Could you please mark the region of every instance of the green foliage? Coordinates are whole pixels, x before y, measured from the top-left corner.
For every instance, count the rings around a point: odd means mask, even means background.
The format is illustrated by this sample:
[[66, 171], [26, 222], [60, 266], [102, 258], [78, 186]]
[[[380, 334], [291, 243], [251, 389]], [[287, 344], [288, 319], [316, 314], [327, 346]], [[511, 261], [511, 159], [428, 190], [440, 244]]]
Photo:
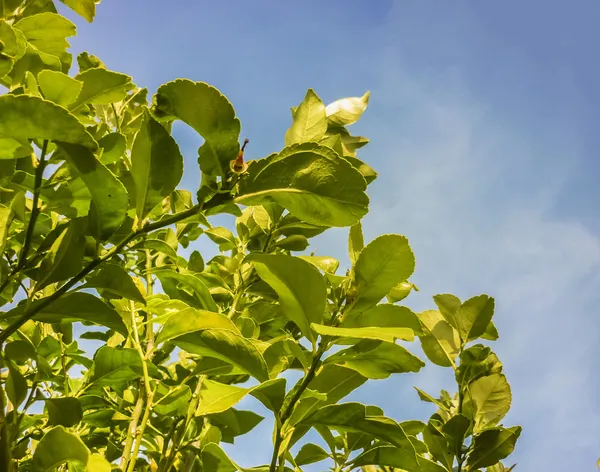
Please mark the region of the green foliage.
[[[0, 470], [10, 472], [211, 471], [301, 471], [305, 465], [328, 462], [332, 470], [466, 472], [512, 470], [501, 463], [513, 450], [522, 428], [501, 425], [511, 405], [511, 391], [498, 357], [479, 340], [497, 340], [493, 299], [483, 294], [462, 302], [449, 293], [433, 297], [437, 309], [416, 313], [398, 304], [418, 288], [410, 281], [416, 261], [406, 237], [389, 233], [365, 244], [361, 221], [368, 211], [367, 187], [378, 174], [356, 154], [369, 141], [347, 130], [366, 112], [370, 93], [325, 104], [312, 88], [293, 112], [282, 150], [248, 163], [239, 144], [241, 124], [230, 101], [209, 84], [179, 79], [160, 86], [152, 99], [125, 74], [108, 70], [99, 58], [85, 52], [76, 57], [80, 72], [73, 76], [67, 39], [75, 34], [75, 24], [58, 14], [53, 1], [0, 0], [0, 82], [7, 90], [0, 97], [0, 302], [4, 309], [0, 314]], [[429, 361], [454, 370], [458, 393], [442, 392], [439, 398], [417, 389], [419, 397], [437, 409], [427, 421], [388, 418], [380, 407], [342, 401], [361, 385], [402, 373], [418, 373], [425, 365], [410, 344], [417, 337]], [[221, 446], [253, 430], [265, 417], [238, 407], [248, 395], [263, 403], [274, 425], [272, 463], [245, 470], [230, 459]], [[184, 172], [182, 155], [170, 129], [175, 119], [185, 122], [205, 140], [197, 153], [202, 185], [193, 192], [178, 188]], [[340, 261], [327, 255], [308, 253], [312, 238], [333, 227], [348, 227], [349, 268], [339, 275]], [[90, 23], [95, 16], [97, 0], [60, 0]], [[179, 254], [201, 236], [218, 246], [218, 254], [210, 258], [194, 249], [188, 259]], [[209, 217], [222, 213], [236, 215], [234, 229], [211, 225]], [[300, 379], [292, 385], [283, 375], [288, 369], [300, 372]], [[321, 435], [321, 444], [303, 441], [310, 429]]]

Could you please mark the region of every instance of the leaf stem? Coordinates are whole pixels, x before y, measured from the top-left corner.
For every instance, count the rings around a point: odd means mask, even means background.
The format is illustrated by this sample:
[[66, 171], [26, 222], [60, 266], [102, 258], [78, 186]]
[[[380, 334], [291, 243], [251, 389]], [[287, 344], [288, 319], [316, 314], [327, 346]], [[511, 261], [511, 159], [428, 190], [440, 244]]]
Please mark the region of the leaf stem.
[[45, 298], [25, 311], [20, 317], [0, 333], [0, 345], [4, 342], [25, 323], [31, 319], [39, 312], [67, 293], [70, 289], [101, 264], [116, 255], [131, 242], [141, 236], [170, 225], [195, 215], [202, 210], [202, 205], [195, 205], [194, 207], [147, 225], [131, 233], [119, 243], [111, 248], [102, 256], [95, 259], [90, 262], [76, 275], [50, 296]]
[[19, 272], [26, 266], [28, 253], [31, 247], [36, 222], [40, 213], [39, 202], [39, 198], [41, 191], [43, 175], [46, 165], [46, 156], [48, 144], [48, 140], [44, 140], [42, 146], [40, 158], [35, 173], [33, 195], [31, 215], [29, 220], [23, 245], [19, 254], [18, 260], [16, 265], [0, 286], [0, 295]]
[[144, 397], [141, 392], [143, 383], [141, 380], [140, 385], [137, 402], [136, 403], [129, 426], [121, 459], [120, 467], [123, 472], [126, 472], [131, 458], [132, 448], [134, 437], [136, 433], [139, 420], [142, 414], [144, 402]]

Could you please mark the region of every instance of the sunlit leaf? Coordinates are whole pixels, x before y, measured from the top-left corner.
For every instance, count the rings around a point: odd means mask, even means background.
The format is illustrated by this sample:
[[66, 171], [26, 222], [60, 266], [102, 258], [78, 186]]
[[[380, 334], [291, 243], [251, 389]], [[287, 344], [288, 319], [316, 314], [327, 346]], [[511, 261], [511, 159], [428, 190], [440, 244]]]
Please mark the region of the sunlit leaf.
[[414, 334], [413, 329], [401, 327], [397, 328], [391, 327], [371, 327], [353, 328], [333, 327], [312, 323], [311, 328], [320, 335], [352, 338], [359, 339], [366, 339], [379, 340], [393, 343], [396, 339], [400, 339], [410, 341], [414, 340]]
[[329, 123], [335, 126], [346, 126], [354, 123], [360, 119], [367, 107], [370, 95], [368, 91], [361, 97], [350, 97], [337, 100], [327, 105], [326, 110], [327, 119]]
[[326, 287], [323, 277], [313, 265], [301, 259], [291, 256], [254, 253], [247, 257], [247, 261], [252, 262], [259, 276], [277, 292], [283, 313], [298, 326], [304, 335], [311, 340], [316, 339], [310, 328], [310, 323], [318, 323], [322, 321], [325, 308], [326, 296]]
[[481, 431], [486, 427], [495, 426], [506, 415], [510, 408], [512, 397], [510, 387], [504, 375], [496, 373], [491, 375], [481, 377], [469, 384], [466, 397], [473, 402], [474, 417], [475, 421], [475, 431]]
[[117, 348], [106, 346], [102, 346], [96, 353], [94, 357], [94, 373], [91, 379], [97, 386], [109, 386], [118, 383], [137, 379], [142, 376], [142, 360], [137, 350], [130, 348]]
[[79, 81], [70, 77], [62, 72], [49, 70], [42, 70], [37, 77], [38, 83], [44, 98], [64, 107], [66, 107], [74, 102], [80, 94], [83, 84]]
[[115, 102], [119, 102], [127, 96], [127, 92], [136, 87], [131, 81], [131, 77], [124, 74], [108, 70], [102, 67], [98, 67], [85, 70], [76, 75], [75, 79], [79, 81], [83, 84], [81, 91], [76, 101], [68, 107], [72, 110], [76, 110], [86, 104], [104, 104], [109, 105]]
[[49, 472], [55, 470], [59, 466], [72, 461], [87, 464], [89, 453], [88, 449], [79, 437], [69, 432], [63, 426], [56, 426], [45, 434], [35, 449], [31, 465], [31, 472]]
[[113, 173], [100, 162], [89, 149], [80, 145], [61, 142], [59, 145], [69, 163], [79, 174], [85, 183], [92, 197], [90, 212], [90, 225], [95, 236], [101, 240], [105, 240], [118, 230], [125, 220], [129, 199], [126, 189]]
[[122, 297], [145, 304], [146, 300], [135, 283], [132, 278], [122, 266], [115, 264], [103, 264], [100, 270], [89, 279], [85, 285], [86, 288], [93, 288], [100, 289], [107, 292], [113, 296]]
[[131, 153], [131, 170], [136, 190], [136, 209], [137, 217], [141, 220], [170, 194], [176, 187], [183, 175], [183, 158], [175, 141], [163, 126], [151, 117], [146, 110], [139, 131], [136, 136]]
[[[230, 102], [215, 88], [203, 82], [194, 82], [184, 79], [179, 79], [160, 86], [153, 100], [157, 113], [170, 115], [185, 122], [194, 129], [204, 138], [205, 142], [200, 148], [198, 161], [202, 172], [209, 175], [224, 176], [229, 173], [229, 162], [237, 157], [239, 149], [239, 143], [240, 123]], [[197, 110], [204, 110], [200, 114]]]
[[429, 310], [417, 314], [423, 326], [424, 334], [420, 338], [423, 349], [428, 358], [437, 365], [444, 367], [453, 366], [460, 349], [460, 340], [458, 332], [445, 320], [440, 312], [435, 310]]
[[324, 136], [327, 129], [327, 121], [325, 105], [312, 89], [309, 89], [303, 101], [295, 111], [293, 124], [286, 133], [285, 144], [287, 145], [320, 140]]
[[98, 147], [97, 143], [80, 122], [65, 109], [49, 101], [36, 97], [25, 95], [15, 95], [5, 94], [0, 96], [0, 114], [3, 118], [0, 122], [0, 136], [15, 138], [44, 139], [81, 145], [94, 150]]
[[385, 297], [396, 284], [407, 279], [413, 273], [415, 266], [415, 259], [407, 239], [403, 236], [390, 234], [381, 236], [375, 239], [362, 249], [354, 268], [355, 290], [353, 303], [351, 311], [360, 312], [372, 307]]

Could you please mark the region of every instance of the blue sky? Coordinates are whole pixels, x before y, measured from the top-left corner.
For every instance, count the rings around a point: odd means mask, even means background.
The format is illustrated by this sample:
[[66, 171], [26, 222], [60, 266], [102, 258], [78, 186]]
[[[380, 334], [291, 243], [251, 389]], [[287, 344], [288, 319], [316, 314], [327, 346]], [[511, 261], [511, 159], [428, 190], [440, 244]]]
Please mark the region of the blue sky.
[[[433, 307], [432, 294], [452, 292], [464, 299], [483, 292], [496, 297], [496, 321], [502, 337], [495, 345], [513, 389], [513, 407], [504, 424], [521, 424], [525, 428], [512, 459], [520, 464], [516, 470], [573, 471], [594, 470], [600, 451], [600, 383], [598, 379], [600, 327], [600, 191], [598, 187], [600, 136], [594, 123], [600, 123], [600, 67], [598, 56], [600, 5], [596, 0], [506, 2], [351, 0], [289, 2], [232, 0], [215, 2], [129, 0], [99, 4], [97, 20], [92, 26], [78, 20], [79, 36], [71, 41], [75, 52], [87, 50], [103, 58], [109, 68], [132, 75], [137, 84], [155, 90], [158, 85], [181, 76], [209, 83], [220, 89], [233, 102], [243, 126], [242, 136], [251, 138], [247, 157], [260, 158], [280, 149], [291, 119], [289, 107], [298, 104], [310, 86], [327, 102], [372, 91], [368, 111], [352, 131], [372, 139], [359, 156], [381, 173], [370, 187], [371, 210], [364, 222], [367, 240], [385, 232], [407, 235], [418, 258], [414, 281], [422, 291], [409, 297], [406, 304], [415, 310]], [[434, 393], [441, 388], [454, 389], [451, 377], [443, 370], [430, 365], [417, 375], [403, 375], [359, 389], [351, 398], [380, 405], [395, 419], [427, 418], [432, 410], [419, 402], [412, 384]], [[267, 420], [230, 452], [245, 467], [268, 462], [271, 427]], [[183, 125], [175, 128], [186, 162], [185, 186], [194, 191], [197, 185], [196, 150], [201, 140]], [[318, 252], [345, 260], [346, 230], [334, 230], [314, 240]]]

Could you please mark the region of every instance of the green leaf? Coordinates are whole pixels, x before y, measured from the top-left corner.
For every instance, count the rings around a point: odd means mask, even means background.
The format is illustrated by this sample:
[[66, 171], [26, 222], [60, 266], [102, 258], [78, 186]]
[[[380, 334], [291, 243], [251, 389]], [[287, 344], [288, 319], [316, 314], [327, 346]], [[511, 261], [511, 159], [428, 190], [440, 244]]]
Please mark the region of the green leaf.
[[89, 450], [79, 437], [66, 431], [64, 427], [60, 426], [56, 426], [45, 434], [36, 447], [32, 460], [30, 472], [50, 472], [54, 470], [59, 466], [71, 462], [78, 462], [82, 464], [87, 464], [89, 456]]
[[235, 236], [227, 228], [221, 227], [215, 227], [204, 230], [205, 234], [215, 243], [219, 245], [219, 251], [226, 251], [235, 248], [237, 244]]
[[58, 14], [49, 12], [45, 12], [24, 17], [14, 24], [14, 27], [23, 33], [29, 44], [36, 52], [48, 54], [57, 57], [62, 64], [63, 72], [66, 72], [70, 66], [72, 61], [71, 54], [67, 53], [67, 49], [69, 44], [66, 38], [76, 35], [76, 26], [66, 18]]
[[203, 416], [209, 414], [220, 413], [230, 408], [239, 402], [251, 389], [225, 384], [211, 380], [205, 379], [201, 385], [199, 406], [196, 412], [196, 416]]
[[32, 147], [26, 139], [22, 138], [17, 139], [0, 137], [0, 160], [12, 160], [21, 158], [26, 157], [31, 155], [33, 151]]
[[339, 266], [339, 261], [333, 257], [325, 256], [303, 256], [301, 255], [297, 257], [306, 261], [312, 264], [316, 267], [324, 271], [325, 273], [334, 274], [337, 270]]
[[[105, 326], [116, 331], [127, 337], [127, 329], [118, 313], [98, 298], [88, 293], [73, 292], [65, 295], [42, 309], [34, 316], [33, 320], [49, 323], [73, 322], [80, 321]], [[9, 319], [20, 316], [25, 312], [25, 305], [19, 305], [1, 316], [1, 319]], [[45, 303], [46, 300], [42, 298], [31, 303], [30, 308], [32, 311], [39, 304]]]
[[112, 468], [110, 463], [102, 456], [98, 454], [91, 454], [88, 459], [86, 466], [86, 472], [111, 472]]
[[83, 415], [82, 407], [80, 402], [77, 398], [69, 397], [63, 397], [61, 398], [50, 398], [45, 400], [45, 403], [48, 414], [49, 424], [54, 426], [61, 425], [59, 426], [71, 427], [76, 425], [81, 422]]
[[203, 472], [236, 472], [244, 470], [233, 462], [221, 448], [216, 443], [210, 443], [205, 445], [202, 451], [202, 455]]
[[322, 461], [330, 457], [330, 456], [324, 449], [317, 445], [310, 443], [308, 443], [303, 445], [298, 453], [295, 458], [295, 463], [299, 466], [310, 464]]
[[391, 291], [387, 295], [387, 300], [391, 303], [396, 303], [406, 298], [415, 287], [412, 283], [405, 281], [394, 286]]
[[498, 373], [479, 378], [471, 383], [468, 387], [466, 398], [473, 404], [475, 423], [475, 431], [481, 431], [488, 427], [495, 426], [509, 411], [512, 397], [510, 387], [504, 375]]
[[326, 111], [327, 119], [330, 125], [339, 126], [345, 126], [350, 125], [358, 121], [366, 109], [369, 101], [370, 93], [368, 90], [362, 97], [351, 97], [338, 100], [333, 102], [326, 107]]
[[274, 412], [280, 412], [286, 392], [286, 378], [275, 378], [262, 383], [252, 389], [249, 393], [261, 402], [265, 407]]
[[425, 364], [415, 356], [399, 345], [387, 342], [369, 341], [362, 341], [353, 346], [333, 354], [324, 361], [325, 364], [332, 363], [353, 369], [360, 373], [367, 378], [376, 379], [381, 379], [388, 378], [391, 374], [395, 373], [418, 372]]
[[142, 376], [142, 360], [137, 350], [130, 348], [117, 348], [104, 345], [98, 350], [94, 357], [94, 372], [91, 381], [98, 386], [109, 386], [123, 382], [134, 380]]
[[195, 250], [191, 253], [189, 258], [187, 267], [190, 271], [198, 273], [203, 272], [205, 265], [204, 260], [200, 252]]
[[11, 223], [13, 218], [13, 214], [11, 209], [3, 205], [0, 205], [0, 258], [3, 254], [8, 234], [9, 227]]
[[445, 320], [440, 312], [436, 310], [429, 310], [417, 314], [423, 326], [424, 334], [420, 336], [423, 350], [429, 359], [437, 365], [444, 367], [449, 367], [455, 365], [455, 361], [460, 349], [460, 340], [458, 332]]
[[468, 456], [467, 463], [471, 470], [487, 466], [492, 466], [512, 453], [515, 447], [516, 442], [520, 435], [522, 430], [520, 426], [509, 428], [496, 428], [485, 431], [474, 437], [473, 450]]
[[460, 356], [460, 364], [456, 371], [456, 379], [459, 385], [466, 387], [473, 381], [481, 377], [502, 372], [502, 364], [496, 355], [488, 348], [479, 343], [464, 350]]
[[60, 142], [59, 145], [71, 167], [77, 170], [87, 187], [92, 197], [92, 202], [90, 210], [90, 223], [93, 232], [97, 239], [106, 240], [119, 229], [125, 220], [129, 203], [128, 195], [124, 186], [111, 171], [106, 168], [93, 154], [89, 149], [79, 145]]
[[125, 298], [146, 304], [146, 300], [135, 283], [132, 278], [122, 266], [116, 264], [104, 263], [99, 271], [94, 274], [87, 282], [84, 287], [100, 289], [107, 292], [111, 295]]
[[304, 99], [295, 112], [293, 124], [286, 133], [285, 140], [286, 146], [292, 144], [314, 141], [318, 141], [323, 138], [327, 129], [327, 121], [325, 105], [312, 89], [308, 89]]
[[490, 322], [486, 328], [485, 332], [481, 335], [481, 339], [494, 341], [498, 339], [499, 338], [499, 334], [495, 325], [492, 320]]
[[378, 175], [376, 171], [371, 167], [366, 164], [362, 161], [357, 158], [352, 156], [344, 155], [343, 158], [347, 161], [357, 170], [358, 170], [365, 179], [368, 186], [371, 183], [376, 179]]
[[165, 128], [155, 120], [146, 111], [133, 145], [131, 153], [131, 171], [136, 190], [136, 213], [139, 220], [143, 220], [153, 209], [175, 190], [183, 175], [183, 157], [176, 142]]
[[310, 328], [310, 323], [320, 323], [323, 318], [326, 300], [326, 288], [324, 278], [314, 266], [299, 258], [286, 255], [275, 255], [254, 253], [246, 257], [247, 261], [252, 262], [259, 276], [277, 292], [283, 313], [301, 329], [302, 333], [310, 340], [314, 342], [315, 338]]
[[84, 232], [87, 225], [85, 221], [81, 219], [71, 220], [69, 224], [51, 246], [47, 254], [40, 264], [38, 279], [35, 288], [37, 292], [52, 283], [65, 280], [78, 274], [83, 266], [83, 260], [85, 248], [85, 241]]
[[0, 114], [3, 118], [0, 122], [0, 136], [13, 138], [34, 139], [42, 139], [82, 145], [94, 151], [99, 146], [80, 121], [62, 107], [51, 102], [40, 98], [27, 95], [15, 95], [5, 94], [0, 96]]
[[95, 17], [97, 0], [62, 0], [60, 1], [66, 5], [81, 16], [86, 20], [91, 23]]
[[0, 19], [0, 40], [3, 46], [0, 50], [0, 78], [11, 72], [12, 69], [16, 61], [22, 57], [25, 52], [27, 43], [22, 33], [18, 32], [4, 20]]
[[391, 328], [408, 328], [417, 334], [421, 334], [421, 324], [416, 314], [406, 307], [389, 304], [380, 304], [361, 313], [352, 313], [345, 317], [341, 323], [341, 327], [346, 328], [359, 328], [368, 327]]
[[[338, 402], [354, 390], [364, 384], [367, 380], [366, 378], [354, 370], [331, 364], [323, 366], [310, 384], [310, 389], [315, 392], [326, 397], [325, 401], [321, 400], [318, 395], [311, 395], [302, 397], [290, 418], [290, 424], [296, 424], [321, 406]], [[289, 400], [289, 394], [286, 400]], [[294, 390], [293, 388], [290, 395]]]
[[74, 102], [81, 92], [83, 84], [79, 81], [70, 77], [62, 72], [49, 70], [41, 70], [37, 77], [38, 82], [44, 98], [64, 107], [66, 107]]
[[189, 386], [185, 385], [179, 385], [173, 390], [158, 400], [153, 407], [153, 411], [160, 415], [171, 416], [185, 415], [192, 397], [192, 394]]
[[7, 343], [5, 347], [5, 354], [7, 358], [13, 361], [18, 364], [22, 365], [26, 363], [29, 359], [37, 359], [37, 353], [36, 349], [30, 341], [26, 340], [18, 340]]
[[26, 399], [28, 391], [27, 382], [16, 365], [12, 362], [8, 362], [8, 374], [5, 385], [6, 390], [6, 394], [15, 409], [19, 407], [24, 400]]
[[410, 440], [400, 425], [392, 419], [381, 416], [367, 416], [365, 406], [359, 403], [345, 403], [343, 404], [329, 405], [323, 407], [305, 419], [303, 423], [310, 425], [324, 425], [337, 430], [359, 432], [367, 433], [377, 438], [388, 442], [397, 447], [408, 451], [409, 461], [412, 461], [411, 466], [418, 466], [415, 450]]
[[309, 241], [305, 236], [301, 235], [292, 235], [277, 241], [274, 245], [275, 247], [290, 251], [302, 251], [306, 249], [309, 245]]
[[[163, 85], [158, 89], [153, 101], [157, 112], [161, 114], [165, 113], [183, 121], [197, 131], [205, 140], [204, 144], [200, 147], [198, 160], [202, 173], [215, 176], [226, 176], [229, 172], [229, 162], [237, 157], [239, 149], [239, 136], [241, 125], [230, 102], [215, 88], [205, 83], [199, 82], [194, 82], [184, 79], [179, 79]], [[204, 110], [200, 114], [197, 110]]]
[[376, 305], [379, 301], [389, 293], [392, 288], [400, 282], [408, 279], [415, 269], [415, 258], [406, 238], [402, 236], [390, 234], [381, 236], [375, 239], [362, 249], [354, 268], [355, 290], [354, 299], [351, 312], [361, 312]]
[[427, 448], [433, 459], [442, 464], [446, 470], [451, 471], [456, 451], [448, 443], [445, 437], [430, 422], [424, 430], [423, 433], [423, 440], [427, 447]]
[[102, 153], [100, 157], [101, 162], [105, 165], [114, 163], [120, 160], [125, 155], [126, 149], [126, 139], [124, 135], [115, 131], [114, 133], [109, 133], [103, 136], [98, 142], [102, 149]]
[[465, 416], [461, 414], [457, 414], [448, 420], [442, 427], [442, 434], [445, 436], [451, 451], [457, 451], [463, 446], [464, 440], [471, 425], [471, 421]]
[[76, 75], [75, 79], [83, 83], [82, 89], [76, 101], [69, 106], [70, 110], [77, 110], [86, 104], [107, 105], [120, 101], [126, 98], [129, 91], [136, 87], [131, 81], [131, 77], [124, 74], [108, 70], [102, 67], [98, 67], [85, 70]]
[[195, 293], [196, 297], [186, 297], [184, 301], [198, 308], [205, 309], [209, 311], [218, 311], [218, 308], [209, 291], [202, 279], [190, 273], [186, 273], [181, 270], [177, 272], [173, 270], [160, 267], [152, 270], [152, 273], [156, 274], [163, 284], [165, 280], [172, 280], [186, 287], [188, 287]]
[[364, 247], [364, 241], [361, 222], [360, 221], [350, 227], [348, 243], [348, 248], [351, 264], [355, 265], [358, 260], [360, 253]]
[[171, 258], [174, 262], [178, 262], [179, 257], [175, 249], [172, 248], [169, 244], [162, 240], [150, 238], [147, 238], [132, 246], [132, 250], [138, 250], [149, 249], [163, 254]]
[[432, 297], [437, 306], [440, 312], [443, 316], [446, 321], [456, 329], [459, 327], [458, 323], [456, 319], [456, 314], [462, 304], [460, 299], [454, 295], [450, 294], [439, 294]]
[[326, 326], [312, 323], [311, 328], [320, 335], [327, 336], [346, 337], [356, 339], [364, 339], [379, 340], [394, 343], [396, 339], [401, 339], [407, 341], [412, 341], [414, 337], [413, 329], [401, 327], [400, 328], [388, 327], [383, 328], [377, 327], [349, 328]]
[[172, 315], [167, 321], [157, 338], [157, 343], [170, 341], [191, 353], [217, 358], [231, 364], [261, 381], [268, 380], [267, 366], [259, 350], [248, 340], [241, 335], [233, 322], [223, 314], [189, 308]]
[[374, 465], [391, 467], [401, 469], [410, 472], [446, 472], [446, 469], [439, 465], [422, 457], [418, 457], [418, 464], [415, 465], [413, 452], [405, 448], [399, 448], [387, 445], [377, 446], [364, 452], [352, 461], [352, 465], [355, 467]]
[[476, 339], [484, 334], [491, 321], [494, 311], [495, 304], [494, 299], [485, 295], [481, 295], [472, 298], [464, 302], [456, 312], [456, 319], [460, 336], [465, 341]]
[[308, 223], [321, 226], [349, 226], [355, 224], [367, 213], [369, 200], [365, 193], [366, 183], [362, 175], [346, 161], [338, 157], [328, 148], [310, 142], [308, 146], [293, 146], [285, 149], [278, 155], [274, 155], [258, 161], [253, 161], [239, 186], [239, 192], [234, 202], [246, 205], [261, 205], [268, 202], [274, 201], [285, 208], [294, 216]]

